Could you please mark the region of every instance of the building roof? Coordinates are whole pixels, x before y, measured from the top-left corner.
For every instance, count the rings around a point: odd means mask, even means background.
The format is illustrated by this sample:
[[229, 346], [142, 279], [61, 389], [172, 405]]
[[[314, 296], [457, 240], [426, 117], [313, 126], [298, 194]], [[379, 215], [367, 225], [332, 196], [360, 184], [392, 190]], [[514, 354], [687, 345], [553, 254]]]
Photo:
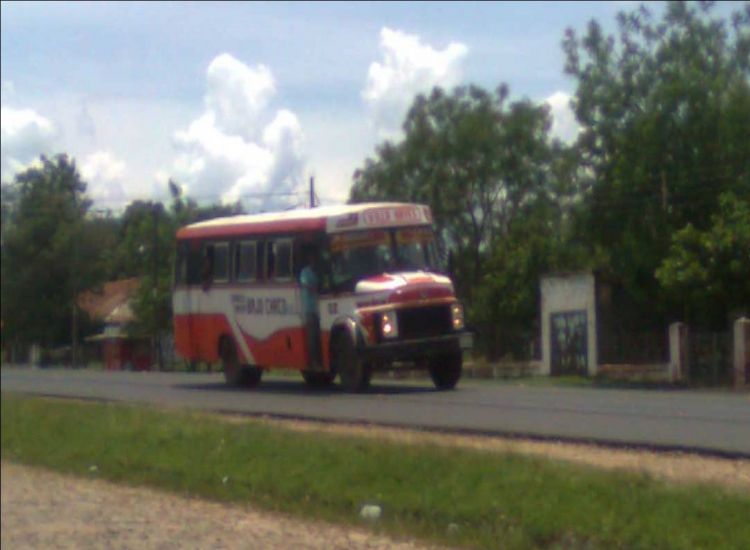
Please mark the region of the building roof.
[[140, 285], [139, 277], [104, 283], [102, 291], [87, 291], [79, 295], [78, 304], [93, 320], [116, 324], [123, 324], [132, 320], [134, 316], [130, 304], [130, 300]]

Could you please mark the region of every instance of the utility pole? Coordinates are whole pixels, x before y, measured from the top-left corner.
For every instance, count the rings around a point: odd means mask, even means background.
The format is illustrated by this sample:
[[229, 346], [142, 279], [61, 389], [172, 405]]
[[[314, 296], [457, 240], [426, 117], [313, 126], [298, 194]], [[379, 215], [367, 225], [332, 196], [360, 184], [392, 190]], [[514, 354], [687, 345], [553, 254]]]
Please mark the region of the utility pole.
[[310, 176], [310, 208], [314, 208], [315, 207], [315, 203], [314, 182], [314, 177]]

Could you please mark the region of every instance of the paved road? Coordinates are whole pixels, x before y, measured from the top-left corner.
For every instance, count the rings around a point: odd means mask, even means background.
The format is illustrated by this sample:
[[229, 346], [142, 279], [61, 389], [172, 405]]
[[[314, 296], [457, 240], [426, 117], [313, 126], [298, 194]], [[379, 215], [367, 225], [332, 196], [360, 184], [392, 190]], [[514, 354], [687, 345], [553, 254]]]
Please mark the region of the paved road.
[[296, 378], [275, 378], [264, 380], [260, 389], [241, 390], [225, 387], [222, 375], [100, 372], [3, 368], [1, 372], [2, 391], [8, 391], [178, 406], [196, 409], [287, 416], [452, 430], [657, 446], [709, 451], [750, 457], [750, 397], [749, 393], [553, 388], [523, 387], [462, 380], [456, 392], [435, 392], [429, 382], [416, 383], [375, 382], [372, 393], [351, 396], [335, 389], [328, 391], [310, 391]]

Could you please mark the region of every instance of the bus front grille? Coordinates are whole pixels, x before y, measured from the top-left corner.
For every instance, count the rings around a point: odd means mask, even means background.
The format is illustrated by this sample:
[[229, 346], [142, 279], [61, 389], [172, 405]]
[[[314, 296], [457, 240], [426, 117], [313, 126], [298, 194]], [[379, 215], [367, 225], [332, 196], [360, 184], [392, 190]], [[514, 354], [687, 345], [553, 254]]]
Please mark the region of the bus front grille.
[[444, 335], [452, 332], [452, 324], [451, 309], [449, 304], [443, 304], [401, 309], [397, 310], [397, 315], [399, 331], [399, 338], [405, 340]]

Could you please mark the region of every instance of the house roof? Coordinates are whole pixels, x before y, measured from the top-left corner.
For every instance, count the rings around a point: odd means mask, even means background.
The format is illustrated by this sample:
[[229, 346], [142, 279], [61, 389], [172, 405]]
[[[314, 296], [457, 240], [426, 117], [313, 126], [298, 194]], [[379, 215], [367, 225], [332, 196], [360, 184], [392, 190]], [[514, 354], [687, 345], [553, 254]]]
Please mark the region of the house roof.
[[138, 288], [140, 281], [139, 277], [104, 283], [102, 291], [87, 291], [79, 295], [78, 304], [94, 321], [103, 321], [109, 323], [122, 324], [132, 320], [134, 316], [130, 304], [130, 300]]

